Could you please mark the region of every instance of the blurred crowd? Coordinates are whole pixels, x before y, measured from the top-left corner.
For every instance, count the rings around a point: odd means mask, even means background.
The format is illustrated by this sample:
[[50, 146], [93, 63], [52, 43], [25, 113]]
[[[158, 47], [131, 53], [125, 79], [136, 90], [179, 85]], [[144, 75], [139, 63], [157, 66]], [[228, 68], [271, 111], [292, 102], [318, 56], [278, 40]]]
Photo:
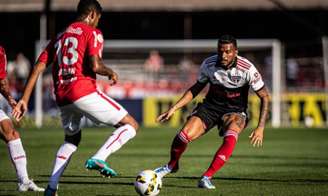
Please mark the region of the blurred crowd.
[[[23, 53], [18, 53], [13, 60], [8, 60], [6, 70], [7, 74], [7, 78], [9, 82], [10, 91], [12, 96], [17, 100], [21, 97], [22, 91], [23, 93], [25, 83], [28, 77], [31, 67], [30, 61], [28, 59]], [[1, 99], [0, 105], [1, 109], [7, 112], [11, 110], [10, 106], [9, 105], [5, 99]]]
[[[164, 59], [157, 50], [151, 50], [148, 56], [145, 60], [142, 66], [143, 72], [143, 76], [141, 80], [136, 80], [133, 76], [124, 78], [132, 78], [130, 79], [120, 80], [116, 86], [110, 86], [109, 83], [103, 80], [98, 81], [98, 87], [112, 97], [117, 98], [133, 98], [131, 99], [141, 98], [149, 96], [170, 96], [177, 95], [184, 92], [186, 88], [190, 87], [196, 80], [198, 72], [198, 67], [189, 58], [183, 57], [181, 61], [176, 65], [172, 66], [165, 63]], [[132, 66], [138, 66], [133, 64], [130, 69], [133, 69]]]
[[324, 72], [321, 58], [291, 58], [286, 60], [286, 74], [287, 90], [291, 90], [295, 89], [297, 91], [323, 91], [323, 90], [328, 83], [326, 85], [325, 83], [324, 76]]
[[14, 60], [8, 60], [7, 65], [7, 77], [9, 81], [12, 95], [17, 99], [19, 98], [21, 94], [24, 89], [24, 85], [27, 79], [31, 68], [31, 64], [27, 57], [25, 57], [23, 53], [18, 53], [15, 58]]

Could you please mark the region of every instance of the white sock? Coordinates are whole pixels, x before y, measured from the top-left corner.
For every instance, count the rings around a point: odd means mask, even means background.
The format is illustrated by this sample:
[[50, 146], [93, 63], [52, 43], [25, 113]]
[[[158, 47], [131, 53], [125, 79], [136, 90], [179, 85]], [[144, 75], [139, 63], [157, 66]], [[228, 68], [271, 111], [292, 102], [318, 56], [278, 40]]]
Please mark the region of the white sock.
[[111, 136], [109, 137], [105, 143], [92, 158], [97, 159], [99, 159], [105, 161], [109, 155], [113, 153], [119, 149], [129, 140], [133, 138], [136, 134], [136, 130], [131, 125], [127, 124], [123, 126], [122, 126], [115, 130]]
[[66, 143], [65, 141], [65, 143], [61, 145], [61, 146], [57, 152], [53, 170], [52, 173], [52, 174], [49, 180], [49, 187], [53, 189], [57, 189], [57, 184], [58, 186], [59, 179], [64, 171], [70, 160], [72, 154], [76, 151], [77, 147], [74, 145], [70, 143]]
[[28, 181], [29, 180], [27, 170], [27, 166], [26, 155], [20, 138], [14, 140], [12, 140], [7, 143], [7, 144], [9, 151], [10, 156], [16, 170], [16, 172], [19, 183], [24, 183]]

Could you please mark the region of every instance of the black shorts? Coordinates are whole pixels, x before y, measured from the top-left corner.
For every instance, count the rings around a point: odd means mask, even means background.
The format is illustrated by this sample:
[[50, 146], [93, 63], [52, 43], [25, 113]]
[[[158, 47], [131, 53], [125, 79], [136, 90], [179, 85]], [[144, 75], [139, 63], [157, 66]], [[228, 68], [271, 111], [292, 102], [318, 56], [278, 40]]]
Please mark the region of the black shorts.
[[206, 132], [213, 128], [215, 126], [217, 126], [220, 131], [220, 129], [223, 123], [223, 116], [232, 113], [237, 113], [246, 118], [246, 125], [248, 120], [246, 113], [241, 111], [230, 110], [220, 111], [214, 110], [206, 106], [205, 104], [199, 103], [195, 109], [193, 111], [190, 116], [196, 116], [200, 118], [204, 123], [206, 126]]

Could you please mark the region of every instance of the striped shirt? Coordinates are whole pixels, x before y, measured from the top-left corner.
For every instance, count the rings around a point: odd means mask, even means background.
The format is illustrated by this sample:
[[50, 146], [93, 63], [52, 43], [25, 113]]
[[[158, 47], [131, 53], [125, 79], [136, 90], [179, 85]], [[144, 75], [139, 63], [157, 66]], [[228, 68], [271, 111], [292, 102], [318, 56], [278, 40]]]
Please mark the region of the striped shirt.
[[264, 87], [264, 83], [260, 74], [257, 70], [255, 66], [248, 60], [240, 56], [237, 56], [232, 66], [227, 69], [223, 66], [219, 65], [218, 60], [218, 55], [213, 55], [203, 61], [200, 70], [198, 77], [198, 82], [203, 83], [209, 83], [210, 87], [203, 104], [208, 104], [212, 108], [216, 110], [225, 110], [227, 109], [232, 111], [245, 112], [247, 108], [248, 98], [248, 92], [250, 87], [255, 91], [259, 90]]

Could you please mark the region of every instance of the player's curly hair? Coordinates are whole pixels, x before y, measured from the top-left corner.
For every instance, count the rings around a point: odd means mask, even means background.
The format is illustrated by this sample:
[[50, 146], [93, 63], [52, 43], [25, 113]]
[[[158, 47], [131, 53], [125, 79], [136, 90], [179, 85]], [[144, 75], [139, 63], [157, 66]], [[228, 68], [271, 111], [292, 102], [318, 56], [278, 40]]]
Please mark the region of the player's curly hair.
[[222, 44], [228, 44], [232, 43], [236, 49], [237, 47], [237, 43], [236, 38], [231, 35], [223, 35], [219, 38], [218, 42], [218, 46]]
[[93, 10], [100, 14], [101, 14], [102, 10], [102, 8], [100, 4], [97, 0], [80, 0], [78, 5], [77, 8], [77, 12], [78, 16], [82, 16], [87, 15]]

